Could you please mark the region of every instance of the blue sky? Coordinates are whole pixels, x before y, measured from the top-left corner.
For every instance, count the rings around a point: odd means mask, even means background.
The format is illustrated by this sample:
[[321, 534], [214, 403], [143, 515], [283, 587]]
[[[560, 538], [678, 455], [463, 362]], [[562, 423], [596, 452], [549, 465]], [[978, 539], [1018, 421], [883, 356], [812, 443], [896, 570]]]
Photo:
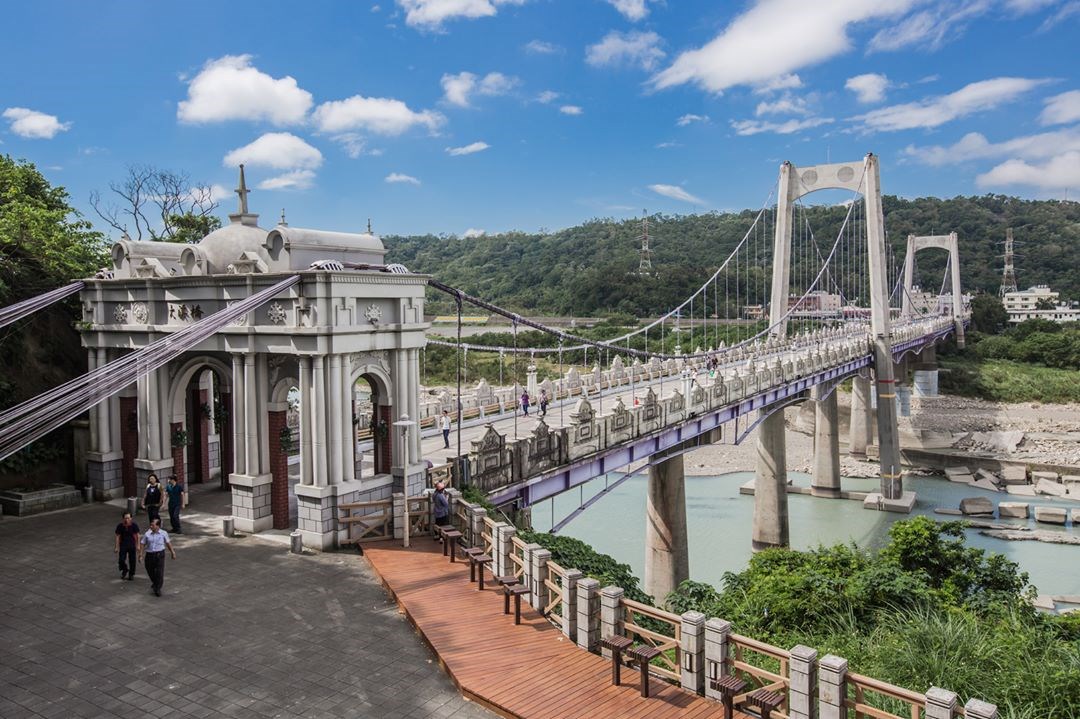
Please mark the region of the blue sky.
[[236, 162], [246, 161], [253, 210], [271, 227], [284, 206], [290, 224], [346, 231], [362, 229], [368, 217], [383, 234], [555, 229], [593, 218], [759, 207], [767, 195], [782, 159], [803, 165], [857, 158], [872, 150], [881, 156], [884, 192], [906, 196], [1008, 193], [1032, 198], [1080, 195], [1080, 0], [758, 0], [754, 2], [693, 2], [677, 0], [380, 0], [373, 2], [254, 3], [40, 2], [9, 4], [0, 52], [0, 152], [34, 161], [103, 230], [87, 199], [123, 176], [127, 165], [143, 163], [186, 172], [222, 197], [221, 215], [235, 208]]

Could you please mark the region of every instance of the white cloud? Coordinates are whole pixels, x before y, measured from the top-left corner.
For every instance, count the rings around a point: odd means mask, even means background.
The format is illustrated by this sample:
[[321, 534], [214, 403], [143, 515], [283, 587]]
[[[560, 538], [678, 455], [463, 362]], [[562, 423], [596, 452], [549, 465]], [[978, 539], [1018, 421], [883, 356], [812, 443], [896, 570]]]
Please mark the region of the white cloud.
[[611, 31], [602, 40], [586, 49], [586, 62], [593, 66], [635, 66], [647, 70], [653, 69], [666, 54], [658, 47], [662, 39], [654, 32], [643, 32], [633, 31], [625, 33]]
[[1073, 90], [1052, 97], [1045, 100], [1045, 106], [1039, 118], [1041, 124], [1045, 125], [1062, 124], [1080, 121], [1080, 90]]
[[970, 132], [953, 145], [918, 147], [910, 145], [903, 150], [903, 155], [923, 164], [934, 166], [942, 166], [976, 160], [1003, 158], [1031, 160], [1046, 160], [1065, 152], [1080, 151], [1080, 127], [1019, 137], [997, 143], [991, 143], [980, 133]]
[[1031, 186], [1045, 191], [1062, 190], [1080, 187], [1080, 149], [1059, 154], [1040, 164], [1035, 164], [1019, 159], [1008, 160], [976, 178], [976, 183], [981, 187], [995, 187], [1019, 185]]
[[484, 229], [473, 228], [469, 228], [463, 233], [462, 237], [466, 239], [481, 237], [487, 234]]
[[227, 55], [218, 59], [209, 61], [188, 85], [188, 99], [178, 103], [177, 116], [182, 123], [202, 123], [238, 120], [267, 121], [275, 125], [299, 124], [303, 121], [313, 102], [311, 94], [299, 87], [295, 79], [289, 76], [274, 78], [251, 65], [252, 55]]
[[574, 116], [578, 116], [583, 114], [583, 110], [580, 106], [572, 105], [564, 105], [559, 108], [559, 112], [566, 115]]
[[491, 72], [481, 78], [470, 72], [462, 72], [455, 75], [445, 74], [441, 77], [441, 85], [444, 91], [444, 98], [446, 102], [461, 107], [468, 107], [470, 103], [470, 95], [474, 93], [487, 96], [504, 95], [521, 83], [517, 77], [508, 76], [498, 72]]
[[972, 83], [950, 94], [875, 110], [855, 118], [862, 121], [867, 129], [889, 131], [917, 128], [932, 128], [974, 113], [991, 109], [1016, 99], [1028, 91], [1047, 82], [1043, 80], [1002, 77]]
[[686, 126], [695, 122], [700, 122], [705, 123], [709, 121], [709, 117], [705, 115], [689, 114], [685, 114], [677, 119], [676, 125], [682, 127]]
[[405, 174], [395, 172], [388, 175], [384, 178], [385, 183], [398, 184], [408, 184], [419, 185], [422, 183], [415, 177]]
[[785, 114], [794, 114], [807, 115], [811, 113], [806, 99], [786, 93], [783, 96], [775, 100], [759, 102], [755, 110], [755, 116]]
[[341, 144], [344, 151], [351, 159], [357, 159], [362, 156], [382, 156], [383, 150], [379, 148], [372, 148], [368, 146], [367, 139], [357, 133], [343, 133], [338, 135], [333, 136], [333, 140]]
[[797, 89], [802, 87], [803, 83], [798, 74], [786, 74], [771, 78], [761, 83], [756, 83], [753, 90], [754, 94], [768, 94], [783, 90]]
[[320, 131], [330, 133], [342, 133], [357, 130], [392, 136], [400, 135], [415, 126], [422, 126], [433, 132], [439, 128], [446, 119], [440, 114], [429, 110], [415, 112], [402, 101], [390, 98], [371, 98], [357, 95], [346, 99], [322, 103], [315, 110], [312, 117]]
[[1024, 15], [1055, 4], [1060, 0], [935, 0], [931, 2], [924, 0], [917, 12], [903, 18], [895, 24], [878, 31], [868, 43], [868, 52], [893, 51], [909, 47], [917, 47], [924, 50], [935, 51], [946, 43], [961, 38], [970, 22], [989, 13], [1013, 15]]
[[718, 93], [733, 86], [745, 84], [757, 85], [794, 72], [801, 68], [819, 63], [851, 49], [848, 27], [860, 22], [897, 15], [911, 7], [918, 0], [819, 0], [813, 3], [802, 0], [758, 0], [750, 9], [736, 17], [717, 37], [703, 47], [681, 53], [670, 66], [651, 79], [657, 89], [693, 83], [708, 91]]
[[522, 5], [526, 0], [397, 0], [397, 4], [406, 11], [406, 22], [409, 26], [432, 30], [439, 29], [445, 21], [459, 18], [474, 19], [496, 15], [499, 7], [505, 5]]
[[1080, 15], [1080, 0], [1071, 0], [1062, 6], [1053, 14], [1045, 19], [1039, 28], [1037, 32], [1046, 32], [1055, 26], [1068, 18]]
[[705, 201], [689, 193], [679, 186], [664, 184], [653, 184], [648, 186], [650, 190], [662, 196], [681, 201], [699, 205], [703, 205], [707, 204]]
[[224, 158], [224, 165], [234, 167], [241, 164], [279, 169], [313, 169], [322, 165], [323, 157], [320, 151], [292, 133], [265, 133], [248, 145], [230, 151]]
[[848, 78], [844, 88], [855, 93], [858, 102], [865, 104], [881, 102], [885, 97], [885, 91], [890, 84], [885, 74], [867, 73]]
[[560, 97], [560, 93], [550, 90], [546, 90], [537, 95], [536, 101], [543, 104], [549, 104]]
[[737, 135], [746, 136], [764, 133], [790, 134], [834, 122], [832, 118], [813, 117], [805, 119], [793, 119], [781, 122], [750, 120], [732, 121], [731, 124]]
[[215, 183], [211, 185], [210, 190], [211, 199], [216, 202], [221, 202], [235, 196], [235, 191], [227, 188], [220, 184]]
[[553, 43], [536, 39], [534, 39], [523, 46], [526, 52], [533, 54], [555, 54], [563, 52], [563, 48]]
[[655, 149], [668, 149], [672, 148], [681, 147], [683, 144], [673, 141], [666, 141], [657, 144]]
[[51, 115], [26, 108], [16, 107], [9, 107], [3, 113], [3, 118], [9, 121], [9, 125], [11, 132], [21, 137], [29, 139], [50, 139], [60, 132], [68, 130], [71, 126], [71, 122], [60, 122], [57, 116]]
[[462, 156], [477, 153], [489, 149], [490, 145], [482, 141], [477, 141], [465, 146], [457, 147], [448, 147], [444, 149], [450, 156]]
[[376, 13], [380, 12], [381, 8], [381, 6], [377, 4], [375, 4], [371, 6], [370, 10], [372, 13]]
[[658, 1], [656, 0], [608, 0], [606, 1], [627, 19], [635, 22], [644, 19], [649, 13], [648, 3]]
[[265, 190], [302, 190], [309, 189], [312, 185], [315, 178], [315, 173], [310, 170], [296, 170], [259, 182], [258, 189]]

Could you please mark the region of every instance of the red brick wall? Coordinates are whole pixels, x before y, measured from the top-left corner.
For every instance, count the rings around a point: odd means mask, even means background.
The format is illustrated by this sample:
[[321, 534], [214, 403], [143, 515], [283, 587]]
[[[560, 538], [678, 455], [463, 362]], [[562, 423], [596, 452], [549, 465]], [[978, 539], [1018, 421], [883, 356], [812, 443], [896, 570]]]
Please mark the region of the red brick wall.
[[138, 497], [138, 492], [135, 471], [134, 462], [138, 454], [138, 401], [136, 397], [119, 397], [120, 413], [120, 442], [122, 454], [122, 461], [121, 470], [125, 497]]
[[381, 421], [385, 422], [387, 429], [386, 435], [380, 441], [379, 451], [376, 453], [375, 474], [387, 474], [391, 472], [392, 462], [392, 443], [393, 421], [390, 406], [378, 406], [378, 416]]
[[270, 467], [272, 476], [271, 493], [271, 506], [274, 529], [285, 529], [290, 527], [289, 510], [288, 454], [281, 448], [281, 432], [287, 425], [286, 411], [268, 411], [269, 435], [267, 439], [269, 446]]
[[[179, 447], [171, 447], [171, 454], [173, 461], [173, 466], [172, 473], [176, 476], [178, 481], [186, 486], [187, 479], [185, 472], [185, 453], [186, 447], [181, 446]], [[183, 423], [171, 423], [170, 426], [169, 436], [170, 446], [172, 445], [172, 435], [183, 427]]]
[[234, 471], [233, 426], [231, 392], [220, 392], [219, 396], [221, 405], [227, 413], [227, 420], [221, 423], [220, 441], [221, 471], [220, 483], [222, 489], [228, 489], [228, 475]]

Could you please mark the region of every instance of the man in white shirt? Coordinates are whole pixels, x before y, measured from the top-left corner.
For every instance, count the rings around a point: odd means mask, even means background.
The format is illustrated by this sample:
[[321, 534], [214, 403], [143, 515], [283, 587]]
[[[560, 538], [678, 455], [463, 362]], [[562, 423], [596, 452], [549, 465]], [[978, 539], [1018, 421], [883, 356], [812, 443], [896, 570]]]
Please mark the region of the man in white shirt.
[[170, 552], [172, 559], [176, 560], [176, 554], [170, 542], [168, 533], [160, 528], [160, 518], [154, 518], [151, 522], [149, 531], [143, 535], [140, 542], [140, 561], [144, 561], [147, 573], [152, 583], [152, 588], [155, 595], [160, 597], [164, 579], [165, 557], [165, 549]]
[[448, 411], [444, 409], [441, 420], [441, 428], [444, 440], [444, 444], [446, 449], [450, 448], [449, 438], [451, 426], [451, 422]]

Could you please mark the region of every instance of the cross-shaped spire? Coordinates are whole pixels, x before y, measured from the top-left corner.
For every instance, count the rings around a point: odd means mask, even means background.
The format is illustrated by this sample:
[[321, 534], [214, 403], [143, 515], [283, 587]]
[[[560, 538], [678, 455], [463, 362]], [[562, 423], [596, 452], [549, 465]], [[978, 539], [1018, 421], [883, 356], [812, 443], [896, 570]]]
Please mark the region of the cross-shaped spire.
[[247, 196], [249, 192], [246, 186], [244, 171], [244, 164], [239, 164], [239, 186], [235, 191], [239, 197], [239, 205], [238, 214], [243, 215], [248, 214], [248, 207]]

